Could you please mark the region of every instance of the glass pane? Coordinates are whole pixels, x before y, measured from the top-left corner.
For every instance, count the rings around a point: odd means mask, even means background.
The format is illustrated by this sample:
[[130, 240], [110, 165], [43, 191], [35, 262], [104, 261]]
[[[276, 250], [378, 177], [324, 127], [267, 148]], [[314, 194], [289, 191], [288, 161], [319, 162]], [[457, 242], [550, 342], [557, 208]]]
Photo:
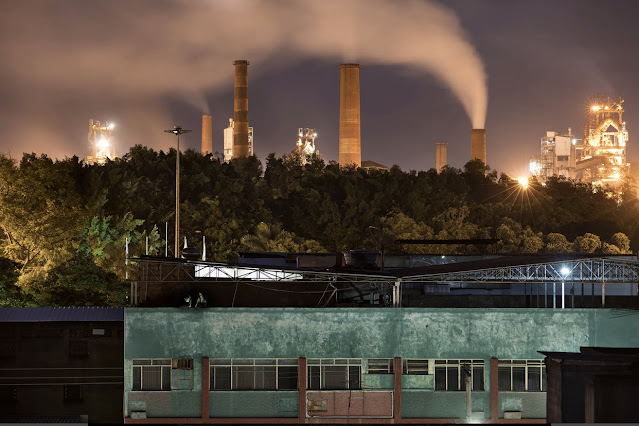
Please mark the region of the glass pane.
[[171, 364], [171, 360], [169, 359], [162, 359], [158, 360], [152, 360], [152, 365], [166, 365], [170, 366]]
[[[452, 391], [460, 390], [459, 379], [459, 375], [458, 368], [456, 367], [446, 367], [448, 376], [447, 379], [447, 390]], [[464, 389], [463, 387], [460, 389]]]
[[240, 366], [236, 367], [233, 367], [233, 371], [232, 380], [233, 378], [232, 388], [235, 390], [253, 390], [255, 385], [254, 382], [255, 378], [255, 374], [254, 367], [250, 366]]
[[353, 390], [354, 389], [361, 389], [361, 367], [359, 366], [350, 366], [349, 369], [349, 389]]
[[308, 369], [308, 388], [312, 390], [319, 390], [320, 388], [320, 367], [318, 366], [309, 366]]
[[231, 367], [213, 367], [213, 372], [214, 378], [211, 383], [212, 383], [213, 389], [218, 390], [231, 390]]
[[525, 391], [525, 368], [523, 367], [513, 367], [513, 391]]
[[435, 390], [446, 390], [446, 368], [442, 366], [443, 367], [435, 367]]
[[407, 374], [414, 375], [428, 375], [428, 359], [416, 359], [414, 360], [407, 360]]
[[336, 359], [335, 362], [336, 365], [344, 365], [348, 364], [348, 360], [346, 359]]
[[254, 364], [254, 360], [252, 359], [235, 359], [232, 361], [233, 365], [252, 365]]
[[529, 367], [528, 372], [528, 391], [540, 391], [540, 387], [541, 385], [540, 381], [541, 377], [541, 371], [540, 367]]
[[276, 365], [276, 360], [274, 359], [256, 359], [255, 361], [255, 365]]
[[133, 365], [151, 365], [151, 360], [133, 360]]
[[501, 391], [511, 391], [511, 376], [510, 378], [511, 371], [511, 367], [498, 367], [498, 382], [499, 384], [498, 389]]
[[348, 373], [347, 371], [348, 367], [344, 366], [324, 366], [323, 369], [323, 389], [333, 390], [348, 389], [347, 375]]
[[211, 359], [210, 362], [211, 365], [231, 365], [231, 359]]
[[335, 362], [334, 359], [321, 359], [321, 365], [334, 365]]
[[276, 367], [275, 366], [271, 367], [255, 367], [255, 390], [276, 390]]
[[279, 359], [278, 361], [278, 365], [292, 365], [297, 366], [298, 364], [298, 359], [294, 359], [294, 358], [292, 359]]
[[278, 368], [278, 390], [298, 390], [298, 368], [290, 366], [284, 366]]
[[391, 359], [368, 359], [368, 374], [389, 374], [393, 373], [393, 363]]
[[141, 378], [142, 376], [141, 371], [142, 367], [133, 367], [133, 385], [132, 389], [133, 391], [137, 391], [141, 390]]
[[473, 367], [472, 371], [473, 377], [472, 389], [475, 391], [479, 391], [484, 390], [484, 368], [482, 367]]
[[318, 359], [308, 359], [307, 362], [308, 365], [315, 365], [320, 364], [320, 360]]
[[161, 390], [161, 366], [147, 366], [142, 368], [142, 390]]

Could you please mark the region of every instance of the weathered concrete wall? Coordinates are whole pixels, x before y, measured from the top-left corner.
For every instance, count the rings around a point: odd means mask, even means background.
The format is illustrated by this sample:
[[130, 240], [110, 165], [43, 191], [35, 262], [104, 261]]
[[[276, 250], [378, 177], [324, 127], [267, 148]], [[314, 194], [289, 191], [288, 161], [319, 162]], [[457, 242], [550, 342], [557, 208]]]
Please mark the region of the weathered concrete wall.
[[[493, 357], [505, 359], [543, 359], [537, 351], [555, 351], [578, 352], [580, 346], [634, 347], [639, 346], [639, 316], [604, 309], [421, 309], [359, 308], [325, 309], [266, 308], [243, 309], [217, 308], [192, 310], [171, 308], [130, 308], [125, 311], [125, 391], [130, 399], [140, 397], [131, 391], [131, 360], [135, 358], [194, 358], [194, 391], [181, 394], [194, 401], [177, 403], [176, 409], [186, 417], [200, 416], [201, 358], [298, 358], [344, 357], [353, 358], [425, 358], [482, 359], [486, 361], [485, 392], [475, 392], [478, 401], [488, 400], [490, 384], [489, 359]], [[465, 402], [459, 407], [459, 398], [465, 398], [462, 392], [446, 392], [403, 390], [403, 414], [408, 417], [459, 417], [465, 415]], [[223, 393], [211, 392], [211, 415], [239, 416], [245, 408], [236, 412], [232, 408], [243, 404], [243, 396], [237, 396], [239, 402], [230, 402]], [[523, 409], [535, 413], [545, 412], [545, 406], [540, 405], [545, 393], [522, 395]], [[252, 392], [250, 398], [275, 398], [259, 392]], [[473, 402], [482, 405], [475, 408], [489, 412], [488, 402]], [[260, 412], [269, 404], [252, 404]], [[390, 384], [379, 379], [379, 387], [390, 388]], [[278, 410], [278, 416], [282, 416], [278, 402], [270, 409]], [[148, 405], [148, 414], [157, 416]]]
[[294, 391], [217, 391], [210, 392], [209, 405], [209, 414], [211, 418], [220, 417], [245, 417], [262, 418], [275, 417], [282, 418], [298, 416], [298, 393]]
[[[465, 392], [425, 391], [402, 390], [402, 417], [407, 418], [466, 418], [466, 399]], [[483, 391], [481, 392], [472, 392], [472, 404], [473, 418], [490, 418], [490, 391]]]
[[499, 409], [498, 415], [499, 419], [504, 417], [504, 411], [521, 411], [522, 418], [546, 418], [546, 392], [500, 392], [499, 395], [498, 409]]

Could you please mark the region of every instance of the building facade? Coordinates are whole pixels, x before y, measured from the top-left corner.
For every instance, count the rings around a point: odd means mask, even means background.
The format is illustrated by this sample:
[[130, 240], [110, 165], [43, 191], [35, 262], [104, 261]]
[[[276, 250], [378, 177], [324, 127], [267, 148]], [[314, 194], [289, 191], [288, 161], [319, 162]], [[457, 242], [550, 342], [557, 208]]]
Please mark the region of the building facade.
[[187, 422], [192, 423], [339, 423], [352, 422], [399, 423], [522, 422], [546, 423], [546, 376], [541, 351], [577, 352], [581, 346], [632, 347], [639, 343], [639, 316], [618, 316], [615, 311], [604, 309], [545, 310], [541, 309], [445, 309], [335, 308], [317, 309], [277, 308], [219, 308], [197, 309], [161, 308], [129, 308], [125, 312], [124, 409], [125, 423]]

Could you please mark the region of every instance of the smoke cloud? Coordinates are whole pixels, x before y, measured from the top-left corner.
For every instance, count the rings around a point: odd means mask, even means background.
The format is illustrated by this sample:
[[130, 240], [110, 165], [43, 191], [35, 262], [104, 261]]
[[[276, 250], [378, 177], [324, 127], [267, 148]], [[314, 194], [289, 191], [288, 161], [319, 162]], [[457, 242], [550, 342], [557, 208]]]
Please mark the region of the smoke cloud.
[[[446, 7], [429, 0], [304, 0], [201, 0], [195, 1], [159, 0], [120, 1], [84, 0], [42, 0], [25, 2], [7, 2], [0, 17], [0, 56], [4, 58], [0, 73], [0, 99], [0, 122], [4, 129], [15, 130], [16, 135], [27, 126], [41, 125], [42, 129], [34, 132], [50, 139], [55, 127], [55, 112], [62, 108], [76, 111], [83, 116], [130, 102], [131, 114], [153, 111], [154, 119], [144, 118], [140, 123], [169, 123], [168, 113], [157, 105], [168, 97], [181, 97], [186, 104], [199, 105], [208, 113], [206, 102], [200, 94], [204, 91], [232, 87], [234, 59], [247, 59], [254, 64], [264, 64], [263, 69], [289, 65], [295, 61], [313, 58], [364, 64], [396, 64], [408, 70], [432, 75], [446, 85], [462, 104], [475, 128], [484, 128], [487, 103], [486, 77], [481, 59], [467, 38], [455, 14]], [[0, 139], [1, 151], [10, 148], [10, 142]], [[26, 117], [37, 113], [39, 124]], [[148, 129], [140, 129], [140, 135], [147, 134]], [[153, 146], [148, 140], [138, 141]]]

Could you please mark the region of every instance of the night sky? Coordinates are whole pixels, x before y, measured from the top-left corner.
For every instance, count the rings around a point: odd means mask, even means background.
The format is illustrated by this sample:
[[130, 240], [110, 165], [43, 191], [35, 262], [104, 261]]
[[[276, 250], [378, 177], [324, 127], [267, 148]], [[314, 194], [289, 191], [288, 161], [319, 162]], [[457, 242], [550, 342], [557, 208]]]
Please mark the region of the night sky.
[[[628, 161], [639, 161], [639, 151], [634, 141], [639, 134], [639, 56], [635, 53], [639, 45], [638, 2], [573, 0], [551, 1], [474, 0], [440, 1], [387, 1], [197, 0], [189, 1], [5, 0], [0, 6], [0, 129], [0, 151], [18, 159], [23, 152], [45, 153], [56, 158], [87, 155], [88, 118], [116, 123], [117, 155], [122, 155], [135, 143], [167, 151], [175, 138], [162, 132], [177, 123], [194, 131], [184, 139], [186, 147], [199, 150], [201, 113], [213, 114], [214, 150], [223, 151], [223, 129], [233, 115], [233, 59], [249, 59], [249, 124], [255, 128], [255, 154], [263, 161], [271, 151], [280, 156], [294, 150], [298, 126], [318, 129], [317, 146], [325, 160], [337, 160], [339, 113], [339, 63], [361, 62], [361, 108], [362, 160], [373, 160], [389, 166], [397, 164], [404, 170], [434, 168], [435, 142], [448, 142], [449, 164], [459, 168], [469, 160], [471, 122], [467, 109], [481, 115], [481, 78], [485, 73], [488, 97], [486, 122], [488, 165], [512, 175], [525, 174], [530, 157], [539, 153], [539, 141], [547, 130], [568, 131], [582, 137], [589, 97], [599, 93], [618, 93], [625, 97], [625, 119], [630, 136]], [[461, 85], [455, 93], [441, 73], [459, 73], [453, 80]], [[467, 96], [466, 109], [458, 97]]]

